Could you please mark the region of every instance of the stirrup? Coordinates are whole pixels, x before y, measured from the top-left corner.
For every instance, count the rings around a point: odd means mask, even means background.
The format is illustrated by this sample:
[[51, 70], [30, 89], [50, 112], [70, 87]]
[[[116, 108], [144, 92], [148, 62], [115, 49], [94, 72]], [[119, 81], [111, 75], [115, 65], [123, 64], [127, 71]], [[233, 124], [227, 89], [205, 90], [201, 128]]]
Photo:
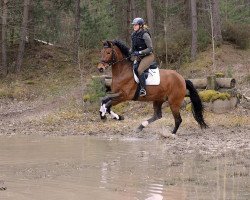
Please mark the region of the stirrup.
[[139, 97], [140, 96], [141, 97], [146, 96], [146, 91], [143, 87], [140, 91]]

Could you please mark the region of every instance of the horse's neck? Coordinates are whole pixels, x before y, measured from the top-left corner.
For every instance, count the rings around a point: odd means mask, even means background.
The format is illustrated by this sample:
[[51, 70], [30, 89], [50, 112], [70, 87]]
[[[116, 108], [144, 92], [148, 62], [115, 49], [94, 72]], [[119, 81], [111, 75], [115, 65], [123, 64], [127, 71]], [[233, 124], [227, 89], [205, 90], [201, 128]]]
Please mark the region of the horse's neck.
[[119, 79], [121, 80], [126, 79], [133, 76], [132, 65], [132, 63], [128, 61], [124, 61], [119, 63], [118, 63], [112, 66], [112, 79]]

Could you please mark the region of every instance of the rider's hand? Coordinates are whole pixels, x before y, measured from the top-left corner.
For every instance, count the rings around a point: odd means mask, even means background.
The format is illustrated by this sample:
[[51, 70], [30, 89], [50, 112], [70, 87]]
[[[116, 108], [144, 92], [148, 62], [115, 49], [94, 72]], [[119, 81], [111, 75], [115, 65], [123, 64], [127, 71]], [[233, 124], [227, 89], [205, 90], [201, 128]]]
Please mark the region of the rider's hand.
[[139, 56], [140, 54], [140, 52], [139, 51], [135, 51], [131, 54], [134, 56]]

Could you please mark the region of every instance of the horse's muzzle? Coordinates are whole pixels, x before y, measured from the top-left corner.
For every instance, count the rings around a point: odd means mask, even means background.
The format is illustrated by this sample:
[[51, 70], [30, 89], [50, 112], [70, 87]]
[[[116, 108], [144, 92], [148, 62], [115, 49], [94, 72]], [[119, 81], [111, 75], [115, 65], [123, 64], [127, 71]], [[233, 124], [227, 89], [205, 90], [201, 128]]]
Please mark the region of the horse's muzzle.
[[107, 67], [106, 64], [102, 63], [99, 63], [97, 67], [100, 73], [103, 73]]
[[104, 69], [103, 68], [99, 68], [99, 72], [102, 73], [104, 72]]

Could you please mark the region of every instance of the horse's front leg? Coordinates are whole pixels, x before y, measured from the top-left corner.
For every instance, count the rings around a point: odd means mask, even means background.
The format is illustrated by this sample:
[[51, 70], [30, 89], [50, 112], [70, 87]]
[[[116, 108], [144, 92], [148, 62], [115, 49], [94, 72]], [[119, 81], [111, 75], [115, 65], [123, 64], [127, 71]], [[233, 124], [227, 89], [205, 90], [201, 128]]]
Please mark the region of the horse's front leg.
[[107, 113], [110, 114], [113, 119], [120, 120], [124, 120], [124, 117], [120, 115], [117, 114], [111, 110], [111, 107], [114, 105], [116, 105], [121, 102], [118, 101], [120, 94], [121, 93], [115, 93], [117, 94], [113, 94], [109, 96], [104, 97], [102, 100], [100, 110], [100, 116], [102, 120], [106, 119], [106, 115]]

